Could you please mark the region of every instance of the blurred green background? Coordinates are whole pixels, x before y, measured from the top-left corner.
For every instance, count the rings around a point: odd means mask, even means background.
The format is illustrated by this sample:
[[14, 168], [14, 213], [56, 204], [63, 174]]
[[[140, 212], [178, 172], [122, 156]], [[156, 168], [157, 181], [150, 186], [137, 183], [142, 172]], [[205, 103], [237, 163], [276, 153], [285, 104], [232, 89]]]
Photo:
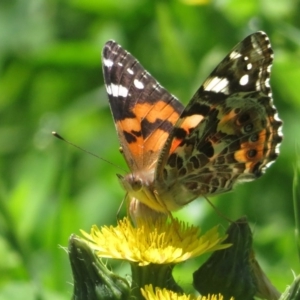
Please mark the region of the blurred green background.
[[[262, 267], [275, 286], [281, 291], [294, 280], [292, 270], [299, 275], [300, 267], [294, 235], [294, 223], [292, 197], [293, 168], [296, 163], [296, 146], [300, 140], [300, 5], [299, 1], [286, 0], [282, 1], [262, 0], [253, 1], [221, 0], [202, 3], [198, 1], [108, 0], [71, 0], [67, 1], [41, 0], [1, 0], [0, 5], [0, 151], [1, 155], [0, 166], [1, 175], [0, 188], [0, 299], [62, 299], [70, 299], [72, 292], [72, 277], [65, 248], [71, 233], [79, 234], [79, 229], [89, 230], [92, 225], [115, 224], [117, 211], [124, 194], [115, 174], [120, 172], [118, 168], [53, 138], [50, 131], [57, 131], [69, 140], [123, 168], [127, 168], [118, 150], [119, 146], [103, 83], [100, 54], [104, 43], [113, 38], [133, 54], [167, 89], [186, 104], [197, 88], [233, 46], [249, 34], [259, 30], [266, 31], [271, 40], [275, 55], [271, 81], [275, 104], [284, 123], [284, 137], [279, 158], [268, 170], [265, 176], [257, 181], [237, 186], [234, 191], [211, 199], [220, 211], [232, 220], [247, 214], [253, 230], [256, 255]], [[205, 230], [220, 223], [225, 229], [229, 224], [204, 200], [197, 200], [178, 213], [179, 217], [200, 226]], [[201, 259], [177, 266], [176, 273], [179, 283], [185, 284], [187, 291], [191, 290], [191, 274], [199, 265]], [[116, 272], [130, 274], [125, 263], [111, 262]]]

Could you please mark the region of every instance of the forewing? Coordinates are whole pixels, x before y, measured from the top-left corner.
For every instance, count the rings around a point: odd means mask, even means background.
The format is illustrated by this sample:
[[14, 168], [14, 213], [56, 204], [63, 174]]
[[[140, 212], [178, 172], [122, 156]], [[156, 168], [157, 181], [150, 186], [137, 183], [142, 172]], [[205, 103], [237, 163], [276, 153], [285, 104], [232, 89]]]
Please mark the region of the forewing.
[[108, 41], [103, 50], [103, 70], [105, 83], [110, 105], [124, 156], [131, 171], [143, 169], [148, 169], [153, 168], [157, 160], [159, 153], [183, 110], [182, 104], [155, 80], [130, 53], [125, 50], [119, 45], [113, 41]]
[[280, 129], [282, 122], [278, 119], [276, 110], [273, 104], [269, 80], [273, 54], [267, 34], [258, 32], [247, 37], [232, 50], [215, 69], [195, 94], [181, 115], [164, 147], [160, 157], [156, 172], [156, 177], [162, 190], [167, 186], [173, 190], [175, 201], [184, 204], [189, 202], [201, 195], [209, 195], [229, 191], [235, 182], [243, 180], [252, 180], [260, 176], [264, 170], [278, 156], [278, 147], [282, 139]]

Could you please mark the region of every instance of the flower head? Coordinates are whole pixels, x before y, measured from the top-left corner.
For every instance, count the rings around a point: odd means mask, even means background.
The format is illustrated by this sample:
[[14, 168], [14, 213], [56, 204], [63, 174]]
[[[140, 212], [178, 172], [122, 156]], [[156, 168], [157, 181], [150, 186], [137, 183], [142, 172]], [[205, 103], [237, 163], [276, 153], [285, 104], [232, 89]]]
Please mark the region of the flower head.
[[83, 231], [81, 232], [89, 241], [90, 246], [94, 249], [97, 255], [101, 257], [124, 259], [129, 261], [136, 262], [141, 266], [151, 264], [175, 264], [200, 255], [209, 252], [226, 248], [231, 244], [221, 244], [227, 236], [221, 238], [217, 230], [218, 226], [213, 228], [201, 236], [199, 228], [193, 226], [189, 226], [182, 222], [175, 219], [168, 223], [163, 217], [156, 220], [138, 220], [135, 228], [128, 219], [124, 218], [116, 227], [111, 226], [109, 227], [105, 226], [100, 229], [96, 226], [92, 227], [90, 234]]
[[197, 296], [197, 297], [192, 295], [182, 294], [181, 295], [169, 290], [165, 289], [155, 288], [155, 292], [152, 285], [146, 285], [145, 287], [141, 289], [142, 293], [142, 294], [146, 300], [223, 300], [223, 296], [221, 295], [210, 295], [206, 297], [204, 296]]

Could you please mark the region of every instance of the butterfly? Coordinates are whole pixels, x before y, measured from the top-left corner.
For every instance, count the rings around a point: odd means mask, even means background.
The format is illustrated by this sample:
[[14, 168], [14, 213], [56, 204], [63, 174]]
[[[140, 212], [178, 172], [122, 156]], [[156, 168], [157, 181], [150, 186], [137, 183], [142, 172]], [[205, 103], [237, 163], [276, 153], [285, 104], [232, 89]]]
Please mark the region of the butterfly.
[[273, 54], [268, 36], [262, 31], [250, 35], [234, 47], [212, 72], [196, 92], [186, 107], [155, 80], [131, 54], [114, 41], [109, 41], [105, 44], [102, 56], [104, 79], [110, 105], [123, 155], [130, 170], [127, 175], [118, 176], [130, 200], [137, 200], [156, 212], [166, 213], [177, 210], [200, 196], [210, 196], [230, 191], [236, 183], [253, 180], [261, 176], [269, 165], [277, 158], [282, 137], [281, 132], [282, 121], [278, 118], [277, 111], [273, 104], [271, 89], [269, 83]]

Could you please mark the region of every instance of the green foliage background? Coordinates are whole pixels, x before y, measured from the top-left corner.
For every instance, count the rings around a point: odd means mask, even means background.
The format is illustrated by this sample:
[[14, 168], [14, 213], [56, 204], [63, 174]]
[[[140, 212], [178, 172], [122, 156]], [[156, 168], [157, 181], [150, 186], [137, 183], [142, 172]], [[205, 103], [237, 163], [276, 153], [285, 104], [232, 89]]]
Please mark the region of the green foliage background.
[[[293, 168], [296, 156], [296, 146], [300, 139], [300, 58], [299, 1], [287, 0], [283, 1], [261, 0], [254, 1], [218, 0], [202, 4], [190, 5], [182, 1], [126, 0], [60, 0], [5, 0], [0, 2], [0, 151], [1, 155], [0, 166], [0, 299], [20, 299], [22, 295], [29, 299], [70, 299], [72, 292], [72, 277], [67, 255], [64, 249], [72, 232], [78, 234], [80, 228], [89, 231], [91, 225], [115, 224], [117, 211], [124, 194], [115, 176], [120, 170], [114, 166], [84, 153], [52, 137], [50, 131], [55, 130], [76, 144], [126, 169], [125, 163], [118, 150], [119, 146], [103, 83], [100, 54], [104, 43], [110, 39], [116, 40], [134, 55], [161, 83], [186, 104], [194, 92], [213, 69], [235, 44], [251, 33], [260, 30], [266, 31], [271, 40], [275, 55], [271, 81], [275, 103], [284, 122], [284, 137], [279, 158], [260, 180], [238, 186], [233, 192], [211, 199], [221, 212], [232, 220], [247, 214], [252, 225], [256, 255], [263, 268], [276, 287], [281, 291], [294, 280], [292, 270], [299, 275], [300, 266], [295, 243], [292, 197]], [[226, 228], [228, 223], [216, 213], [206, 201], [197, 200], [178, 213], [179, 217], [200, 226], [205, 230], [220, 222]], [[177, 279], [186, 286], [187, 291], [191, 290], [191, 272], [198, 268], [201, 259], [177, 267]], [[115, 272], [130, 274], [125, 263], [112, 262]]]

